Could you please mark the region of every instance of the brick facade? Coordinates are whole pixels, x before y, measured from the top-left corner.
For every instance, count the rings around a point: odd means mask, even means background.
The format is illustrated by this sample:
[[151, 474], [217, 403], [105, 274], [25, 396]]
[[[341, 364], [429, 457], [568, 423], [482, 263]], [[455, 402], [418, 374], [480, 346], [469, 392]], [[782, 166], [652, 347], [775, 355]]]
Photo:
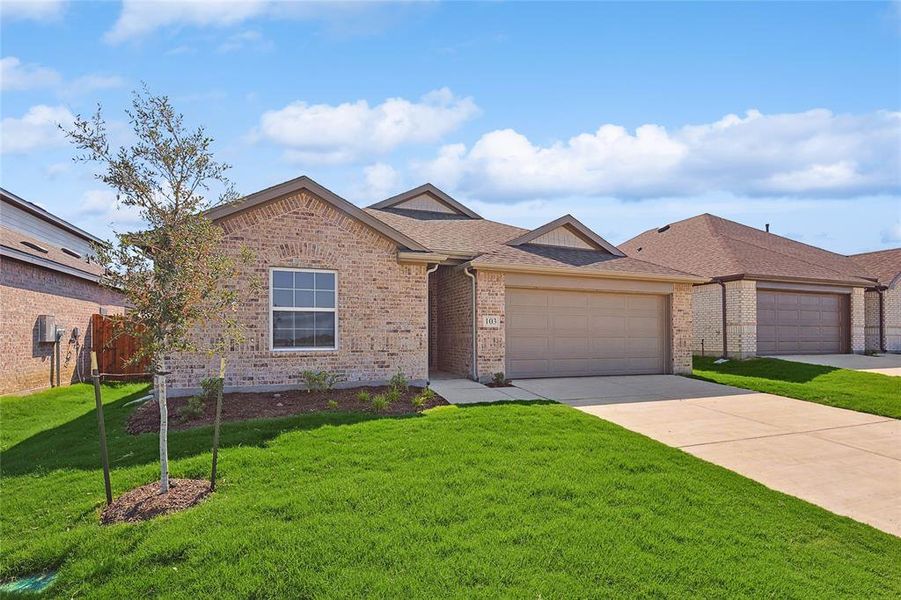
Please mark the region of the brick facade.
[[[0, 324], [3, 334], [0, 338], [0, 351], [5, 360], [0, 375], [0, 394], [17, 393], [50, 387], [54, 345], [38, 342], [37, 317], [42, 314], [54, 315], [59, 326], [65, 328], [66, 334], [62, 341], [60, 383], [66, 385], [79, 381], [79, 371], [83, 377], [90, 376], [91, 316], [104, 308], [111, 314], [120, 313], [124, 303], [120, 294], [115, 291], [84, 279], [5, 257], [0, 262]], [[77, 339], [72, 335], [75, 327], [80, 331]]]
[[[228, 365], [225, 387], [271, 389], [300, 386], [303, 370], [327, 370], [341, 375], [347, 383], [384, 381], [400, 370], [411, 380], [425, 380], [428, 376], [427, 323], [428, 319], [426, 265], [397, 263], [397, 244], [306, 190], [226, 216], [218, 222], [224, 231], [223, 251], [236, 257], [244, 246], [254, 254], [252, 263], [242, 267], [236, 283], [245, 293], [253, 281], [260, 286], [241, 303], [238, 318], [245, 326], [246, 341], [227, 352]], [[338, 322], [338, 349], [329, 351], [270, 351], [269, 272], [272, 267], [327, 269], [336, 271], [338, 284], [337, 316]], [[215, 359], [200, 353], [179, 353], [168, 361], [173, 396], [193, 392], [201, 379], [215, 372]], [[216, 332], [202, 326], [196, 333], [200, 340], [213, 338]]]
[[[483, 382], [491, 380], [494, 374], [505, 372], [505, 278], [503, 272], [477, 271], [477, 320], [478, 342], [478, 379]], [[482, 319], [486, 316], [499, 316], [499, 322], [496, 326], [486, 327]]]
[[852, 353], [863, 353], [865, 350], [865, 320], [866, 316], [865, 307], [865, 292], [864, 288], [853, 288], [850, 297], [850, 347]]
[[436, 365], [439, 370], [464, 377], [472, 377], [472, 281], [459, 266], [442, 266], [430, 276], [435, 279], [436, 300], [435, 305], [437, 326], [431, 335], [436, 348]]
[[881, 348], [880, 307], [880, 302], [879, 293], [875, 291], [866, 291], [864, 297], [865, 316], [864, 321], [865, 352], [879, 352]]
[[757, 351], [757, 298], [756, 281], [750, 280], [737, 280], [725, 282], [726, 290], [726, 311], [727, 315], [726, 332], [727, 355], [732, 358], [744, 359], [755, 356]]
[[693, 322], [693, 311], [692, 307], [693, 295], [691, 284], [676, 283], [673, 287], [670, 303], [671, 326], [670, 339], [671, 370], [673, 374], [690, 374], [692, 370], [692, 344]]
[[693, 287], [692, 294], [693, 327], [692, 342], [692, 350], [694, 354], [706, 356], [721, 356], [723, 348], [722, 341], [722, 287], [718, 284], [706, 284]]

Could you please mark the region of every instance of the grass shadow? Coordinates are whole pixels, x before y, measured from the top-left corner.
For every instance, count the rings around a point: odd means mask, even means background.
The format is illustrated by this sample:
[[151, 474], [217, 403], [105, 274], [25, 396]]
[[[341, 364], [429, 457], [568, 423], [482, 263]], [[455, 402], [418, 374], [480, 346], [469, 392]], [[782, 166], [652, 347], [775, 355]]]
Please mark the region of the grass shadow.
[[541, 398], [543, 399], [523, 400], [509, 400], [491, 401], [460, 404], [456, 404], [453, 406], [463, 409], [475, 407], [486, 407], [498, 405], [538, 406], [545, 405], [556, 405], [561, 403], [557, 401]]
[[[745, 360], [731, 360], [725, 363], [715, 364], [716, 359], [695, 356], [693, 360], [693, 366], [695, 370], [713, 371], [720, 374], [750, 377], [788, 383], [809, 383], [817, 378], [841, 370], [834, 367], [795, 362], [769, 358], [757, 358]], [[708, 381], [715, 381], [696, 372], [691, 377]]]
[[[99, 468], [99, 439], [96, 408], [60, 425], [43, 430], [3, 450], [0, 471], [5, 476], [25, 475], [63, 469], [94, 470]], [[321, 427], [351, 425], [373, 420], [417, 417], [422, 415], [383, 415], [371, 413], [331, 412], [314, 412], [278, 418], [223, 422], [220, 431], [220, 448], [239, 446], [252, 446], [263, 447], [283, 433], [316, 429]], [[103, 405], [111, 469], [155, 463], [159, 460], [159, 439], [157, 433], [129, 434], [126, 430], [127, 417], [140, 405], [125, 405], [147, 393], [139, 392]], [[169, 459], [176, 460], [211, 452], [212, 426], [207, 425], [202, 427], [169, 431]]]

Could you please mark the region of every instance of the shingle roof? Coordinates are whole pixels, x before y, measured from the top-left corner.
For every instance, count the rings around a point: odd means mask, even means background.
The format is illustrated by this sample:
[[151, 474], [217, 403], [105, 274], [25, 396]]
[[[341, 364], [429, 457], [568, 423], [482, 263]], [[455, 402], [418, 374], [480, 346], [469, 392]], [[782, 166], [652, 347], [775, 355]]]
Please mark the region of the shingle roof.
[[616, 256], [597, 251], [544, 246], [532, 244], [526, 244], [518, 246], [510, 246], [502, 245], [487, 253], [481, 255], [471, 261], [472, 267], [503, 266], [517, 265], [558, 269], [564, 269], [583, 272], [587, 274], [597, 273], [654, 275], [681, 278], [691, 278], [691, 274], [685, 272], [626, 256]]
[[449, 252], [474, 255], [486, 252], [526, 232], [525, 229], [485, 219], [446, 219], [437, 214], [433, 220], [424, 216], [418, 217], [403, 215], [383, 210], [367, 208], [366, 212], [413, 239], [435, 252]]
[[846, 256], [834, 253], [712, 215], [704, 214], [657, 229], [649, 230], [620, 245], [627, 254], [662, 265], [712, 278], [716, 277], [747, 276], [826, 281], [860, 285], [872, 284], [875, 277]]
[[639, 274], [672, 277], [679, 279], [693, 277], [688, 273], [634, 258], [613, 256], [603, 251], [582, 250], [541, 246], [527, 243], [519, 246], [506, 245], [529, 231], [518, 227], [484, 219], [444, 219], [437, 215], [433, 219], [425, 215], [411, 216], [383, 210], [368, 208], [367, 212], [435, 252], [451, 253], [474, 258], [471, 263], [475, 268], [505, 265], [580, 271], [586, 274], [603, 273]]
[[[62, 267], [79, 271], [87, 278], [95, 280], [103, 274], [103, 268], [95, 262], [89, 262], [84, 258], [77, 258], [69, 255], [45, 241], [34, 238], [18, 231], [4, 226], [0, 226], [0, 246], [13, 252], [5, 252], [4, 255], [15, 258], [19, 255], [27, 255], [23, 258], [37, 259], [40, 263], [53, 263]], [[45, 252], [35, 249], [34, 245], [47, 251]], [[27, 242], [30, 246], [21, 242]]]
[[857, 254], [849, 257], [863, 269], [876, 276], [881, 284], [890, 285], [901, 275], [901, 248]]

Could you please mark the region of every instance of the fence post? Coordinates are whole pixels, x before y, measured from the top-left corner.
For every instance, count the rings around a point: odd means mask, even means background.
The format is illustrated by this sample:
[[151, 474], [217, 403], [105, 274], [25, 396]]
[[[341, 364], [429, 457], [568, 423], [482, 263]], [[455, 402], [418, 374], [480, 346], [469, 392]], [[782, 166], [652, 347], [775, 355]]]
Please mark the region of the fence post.
[[112, 504], [112, 499], [110, 477], [107, 444], [105, 429], [105, 425], [101, 395], [100, 376], [98, 368], [96, 352], [91, 351], [91, 365], [99, 432], [100, 438], [100, 445], [106, 495], [107, 505]]

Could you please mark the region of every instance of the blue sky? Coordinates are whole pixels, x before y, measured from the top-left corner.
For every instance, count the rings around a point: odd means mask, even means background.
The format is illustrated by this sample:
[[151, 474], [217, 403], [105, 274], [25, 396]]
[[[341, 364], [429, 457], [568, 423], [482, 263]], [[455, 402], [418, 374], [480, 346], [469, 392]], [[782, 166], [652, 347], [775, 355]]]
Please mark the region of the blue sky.
[[205, 2], [2, 2], [2, 186], [104, 236], [135, 224], [134, 214], [116, 209], [114, 195], [92, 178], [89, 166], [71, 163], [72, 152], [53, 127], [102, 103], [116, 141], [129, 141], [124, 112], [131, 90], [144, 80], [153, 92], [169, 95], [191, 125], [203, 124], [216, 139], [217, 156], [234, 165], [231, 175], [241, 193], [248, 193], [304, 173], [361, 206], [430, 180], [486, 216], [532, 228], [569, 211], [614, 243], [664, 223], [707, 211], [755, 226], [770, 222], [774, 232], [844, 253], [901, 246], [901, 17], [892, 3], [441, 3], [437, 2], [306, 4], [260, 0]]

